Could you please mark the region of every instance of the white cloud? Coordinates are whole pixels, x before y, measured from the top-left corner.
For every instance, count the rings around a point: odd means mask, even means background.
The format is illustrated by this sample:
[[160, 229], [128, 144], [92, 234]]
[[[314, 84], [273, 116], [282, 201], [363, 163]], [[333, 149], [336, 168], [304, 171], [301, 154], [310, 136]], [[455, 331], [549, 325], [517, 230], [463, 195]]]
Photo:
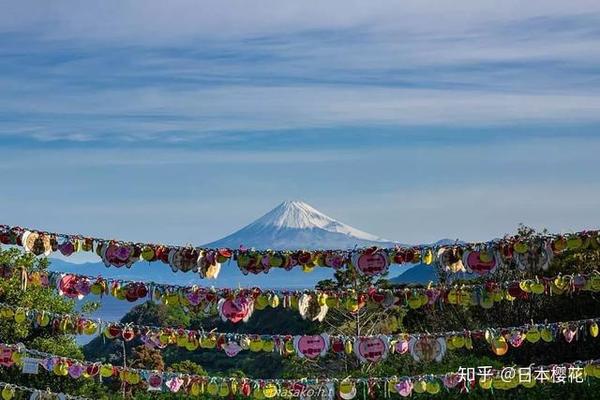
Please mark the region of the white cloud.
[[600, 122], [600, 96], [584, 94], [536, 94], [457, 90], [452, 91], [355, 86], [283, 87], [231, 86], [193, 90], [147, 89], [132, 89], [120, 91], [98, 91], [85, 95], [76, 96], [53, 93], [44, 97], [0, 98], [0, 106], [6, 112], [25, 114], [32, 109], [44, 115], [66, 115], [65, 121], [49, 119], [47, 125], [36, 122], [18, 121], [14, 124], [0, 125], [0, 134], [10, 135], [20, 128], [22, 135], [50, 141], [57, 140], [87, 141], [131, 136], [132, 140], [151, 140], [176, 135], [178, 140], [201, 139], [198, 135], [231, 131], [244, 132], [261, 130], [272, 131], [288, 129], [362, 125], [389, 126], [407, 125], [416, 126], [479, 126], [527, 123], [576, 121], [580, 123]]
[[472, 0], [457, 2], [413, 0], [407, 1], [373, 1], [341, 0], [292, 2], [275, 0], [253, 1], [236, 0], [224, 2], [218, 1], [173, 0], [168, 2], [158, 0], [136, 1], [108, 0], [100, 2], [84, 3], [75, 0], [50, 2], [38, 0], [14, 2], [5, 4], [0, 19], [0, 24], [5, 30], [42, 29], [51, 37], [68, 39], [133, 40], [156, 42], [166, 39], [205, 37], [238, 37], [318, 29], [340, 29], [359, 26], [367, 26], [381, 30], [391, 27], [398, 27], [420, 31], [447, 32], [451, 30], [463, 30], [467, 27], [480, 26], [499, 21], [510, 21], [533, 17], [596, 12], [600, 12], [600, 6], [596, 0], [582, 0], [567, 2], [555, 0], [521, 2], [517, 0], [497, 1]]
[[0, 135], [28, 137], [37, 140], [83, 142], [116, 139], [126, 142], [163, 140], [175, 144], [221, 132], [271, 131], [320, 127], [433, 125], [470, 126], [566, 122], [597, 123], [600, 118], [600, 88], [594, 72], [600, 64], [600, 33], [595, 27], [600, 19], [600, 4], [596, 1], [478, 1], [450, 2], [420, 1], [334, 1], [321, 2], [175, 1], [109, 1], [92, 3], [28, 1], [8, 3], [0, 16], [0, 30], [13, 33], [6, 38], [5, 61], [0, 62], [0, 106], [6, 116], [0, 128]]

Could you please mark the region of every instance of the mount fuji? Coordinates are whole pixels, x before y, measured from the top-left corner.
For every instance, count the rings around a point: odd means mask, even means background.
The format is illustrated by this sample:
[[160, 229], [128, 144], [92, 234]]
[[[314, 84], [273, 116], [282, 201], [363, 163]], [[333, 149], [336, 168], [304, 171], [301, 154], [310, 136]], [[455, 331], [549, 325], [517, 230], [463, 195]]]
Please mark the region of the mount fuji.
[[[239, 230], [219, 240], [206, 244], [200, 247], [216, 247], [270, 249], [348, 249], [367, 246], [394, 246], [396, 242], [384, 239], [342, 223], [322, 213], [306, 203], [299, 201], [285, 201], [258, 219]], [[161, 283], [187, 285], [194, 284], [224, 286], [240, 286], [244, 287], [257, 285], [267, 288], [304, 288], [314, 286], [318, 281], [332, 277], [333, 271], [328, 268], [316, 268], [312, 273], [304, 273], [299, 269], [288, 271], [275, 269], [266, 274], [244, 276], [234, 263], [223, 265], [217, 280], [203, 280], [193, 273], [172, 273], [169, 267], [158, 263], [136, 262], [130, 269], [120, 268], [106, 268], [102, 262], [90, 262], [83, 264], [76, 264], [64, 259], [52, 259], [50, 269], [61, 272], [72, 272], [95, 276], [99, 275], [109, 278], [128, 280], [150, 280]]]
[[205, 247], [221, 247], [236, 248], [243, 246], [247, 248], [268, 249], [349, 249], [354, 247], [377, 246], [394, 246], [397, 242], [381, 238], [338, 221], [322, 213], [303, 201], [285, 201], [255, 221], [235, 232], [219, 240], [206, 244]]
[[[391, 247], [398, 243], [360, 230], [338, 221], [322, 213], [306, 203], [299, 201], [285, 201], [258, 219], [239, 230], [223, 238], [204, 245], [202, 247], [217, 247], [271, 249], [350, 249], [356, 247], [372, 246]], [[51, 260], [50, 269], [55, 271], [77, 273], [92, 276], [101, 276], [113, 279], [151, 281], [159, 283], [187, 285], [213, 285], [217, 287], [251, 287], [299, 289], [313, 287], [318, 281], [333, 277], [333, 270], [326, 268], [316, 268], [310, 273], [305, 273], [300, 269], [296, 268], [290, 271], [275, 268], [267, 274], [243, 275], [234, 262], [230, 265], [224, 264], [217, 279], [205, 280], [192, 273], [172, 273], [168, 266], [157, 263], [137, 262], [130, 269], [120, 268], [106, 268], [102, 262], [91, 262], [79, 264], [56, 258]], [[120, 302], [109, 296], [102, 299], [103, 307], [92, 316], [111, 320], [118, 319], [137, 303]], [[396, 266], [393, 272], [400, 273], [409, 270], [411, 266]], [[419, 281], [418, 277], [410, 277], [415, 281]]]

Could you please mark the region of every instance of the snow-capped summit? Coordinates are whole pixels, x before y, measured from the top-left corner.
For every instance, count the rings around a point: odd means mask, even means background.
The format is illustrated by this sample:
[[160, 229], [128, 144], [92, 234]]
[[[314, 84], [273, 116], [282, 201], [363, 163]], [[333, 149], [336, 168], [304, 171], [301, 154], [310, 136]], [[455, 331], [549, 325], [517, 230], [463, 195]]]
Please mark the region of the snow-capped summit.
[[318, 228], [333, 232], [341, 233], [363, 239], [377, 241], [385, 241], [376, 236], [354, 228], [348, 225], [342, 223], [322, 213], [303, 201], [285, 201], [275, 208], [251, 224], [251, 226], [255, 226], [272, 227], [277, 229], [286, 228], [311, 229]]
[[226, 237], [206, 245], [210, 247], [225, 247], [236, 248], [240, 246], [264, 249], [346, 249], [358, 246], [369, 246], [373, 245], [386, 246], [391, 246], [395, 243], [349, 226], [322, 213], [303, 201], [285, 201], [263, 216], [240, 230]]

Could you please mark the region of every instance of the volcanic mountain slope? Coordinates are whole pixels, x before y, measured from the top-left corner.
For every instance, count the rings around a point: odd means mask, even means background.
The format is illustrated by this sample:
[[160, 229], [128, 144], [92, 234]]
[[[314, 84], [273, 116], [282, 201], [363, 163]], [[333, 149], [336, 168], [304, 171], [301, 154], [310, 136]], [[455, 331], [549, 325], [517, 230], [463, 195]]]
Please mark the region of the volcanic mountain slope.
[[219, 240], [206, 244], [207, 247], [223, 247], [236, 248], [243, 246], [247, 248], [266, 249], [349, 249], [354, 247], [375, 246], [394, 246], [396, 242], [384, 239], [352, 227], [336, 220], [322, 213], [306, 203], [299, 201], [285, 201], [269, 212], [255, 221], [239, 230]]

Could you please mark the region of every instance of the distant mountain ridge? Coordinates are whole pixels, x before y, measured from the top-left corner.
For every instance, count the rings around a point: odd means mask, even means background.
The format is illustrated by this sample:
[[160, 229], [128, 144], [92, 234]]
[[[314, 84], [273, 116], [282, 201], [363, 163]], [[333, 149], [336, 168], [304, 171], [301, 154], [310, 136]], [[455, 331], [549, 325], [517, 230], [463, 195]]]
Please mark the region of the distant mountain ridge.
[[419, 263], [407, 270], [401, 274], [395, 277], [390, 279], [390, 283], [401, 284], [426, 284], [430, 282], [438, 282], [438, 276], [434, 267]]

